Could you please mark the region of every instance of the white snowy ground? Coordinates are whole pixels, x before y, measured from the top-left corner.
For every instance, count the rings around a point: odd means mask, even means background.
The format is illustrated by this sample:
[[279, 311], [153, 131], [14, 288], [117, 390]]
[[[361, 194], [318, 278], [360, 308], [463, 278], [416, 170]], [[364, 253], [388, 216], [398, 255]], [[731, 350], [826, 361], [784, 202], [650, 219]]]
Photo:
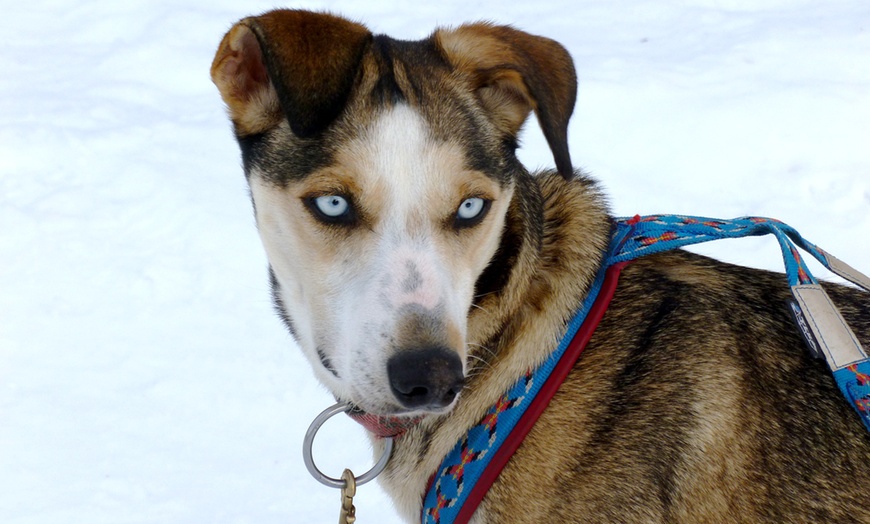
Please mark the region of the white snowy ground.
[[[312, 416], [331, 403], [273, 314], [268, 299], [264, 258], [255, 232], [237, 149], [208, 68], [218, 41], [234, 20], [272, 8], [273, 1], [5, 1], [0, 23], [0, 365], [0, 523], [298, 523], [335, 521], [339, 494], [314, 482], [304, 470], [299, 451], [302, 436]], [[508, 6], [497, 1], [383, 2], [297, 2], [294, 7], [324, 8], [362, 20], [376, 31], [407, 39], [425, 37], [435, 25], [487, 18], [561, 40], [574, 55], [582, 85], [570, 134], [574, 161], [605, 183], [617, 214], [675, 212], [725, 217], [758, 214], [783, 218], [816, 242], [867, 273], [870, 269], [870, 4], [865, 0], [531, 1]], [[346, 464], [358, 472], [370, 464], [363, 431], [344, 421], [329, 425], [316, 450], [324, 468], [337, 475]], [[741, 263], [779, 270], [779, 255], [771, 240], [752, 239], [699, 249]], [[389, 502], [375, 484], [360, 488], [356, 501], [360, 522], [397, 522]], [[552, 164], [536, 125], [527, 128], [523, 157], [529, 166]]]

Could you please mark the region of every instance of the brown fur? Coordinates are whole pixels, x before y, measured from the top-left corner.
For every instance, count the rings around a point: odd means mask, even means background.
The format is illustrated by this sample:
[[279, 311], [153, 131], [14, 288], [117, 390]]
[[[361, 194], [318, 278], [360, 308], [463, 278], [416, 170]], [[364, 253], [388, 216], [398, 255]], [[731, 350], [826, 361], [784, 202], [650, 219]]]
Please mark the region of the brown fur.
[[[331, 15], [310, 16], [304, 11], [279, 10], [241, 21], [224, 37], [212, 65], [212, 78], [216, 79], [233, 116], [239, 115], [236, 125], [238, 134], [245, 135], [264, 131], [267, 123], [254, 118], [252, 113], [260, 111], [268, 115], [270, 123], [275, 123], [276, 98], [286, 113], [292, 130], [298, 135], [307, 136], [318, 132], [336, 117], [348, 96], [364, 47], [371, 40], [371, 33], [363, 26]], [[270, 90], [267, 103], [262, 102], [261, 90]], [[253, 110], [246, 108], [248, 104], [255, 104]]]
[[576, 78], [570, 57], [562, 46], [552, 40], [527, 34], [510, 27], [481, 23], [464, 25], [453, 30], [440, 30], [435, 33], [434, 38], [454, 67], [470, 76], [483, 106], [503, 132], [515, 137], [532, 108], [536, 111], [543, 132], [553, 152], [558, 171], [567, 178], [574, 176], [567, 144], [567, 125], [573, 110], [576, 94]]
[[[428, 479], [454, 444], [526, 370], [540, 363], [558, 343], [568, 319], [588, 291], [609, 239], [610, 218], [597, 183], [582, 175], [572, 176], [566, 133], [577, 85], [568, 53], [552, 40], [489, 24], [474, 24], [437, 32], [421, 42], [403, 42], [369, 34], [364, 27], [333, 16], [299, 11], [278, 11], [240, 21], [222, 40], [211, 73], [230, 111], [240, 143], [261, 230], [292, 227], [299, 245], [267, 243], [277, 306], [292, 331], [295, 322], [282, 302], [280, 275], [290, 266], [310, 275], [340, 259], [352, 266], [378, 234], [388, 181], [370, 174], [368, 141], [373, 123], [388, 108], [406, 104], [423, 117], [443, 172], [433, 175], [444, 182], [418, 217], [420, 232], [435, 231], [432, 242], [451, 254], [447, 263], [456, 275], [488, 257], [478, 271], [467, 320], [467, 382], [456, 405], [447, 413], [428, 415], [399, 440], [381, 481], [409, 522], [417, 519]], [[870, 522], [863, 479], [870, 478], [870, 437], [840, 394], [824, 363], [809, 357], [784, 305], [789, 292], [783, 275], [739, 267], [680, 251], [640, 259], [625, 269], [611, 305], [579, 363], [483, 501], [473, 522]], [[514, 157], [516, 135], [531, 110], [535, 112], [554, 153], [558, 171], [529, 175]], [[339, 193], [359, 199], [359, 221], [352, 227], [323, 227], [298, 203], [308, 196]], [[870, 347], [870, 297], [847, 287], [831, 285], [826, 288], [865, 347]], [[480, 193], [492, 197], [496, 211], [478, 228], [454, 232], [450, 225], [450, 203]], [[407, 318], [395, 335], [406, 340], [461, 339], [458, 327]], [[332, 304], [324, 302], [312, 314], [325, 316]], [[317, 348], [321, 363], [330, 370], [329, 356]]]

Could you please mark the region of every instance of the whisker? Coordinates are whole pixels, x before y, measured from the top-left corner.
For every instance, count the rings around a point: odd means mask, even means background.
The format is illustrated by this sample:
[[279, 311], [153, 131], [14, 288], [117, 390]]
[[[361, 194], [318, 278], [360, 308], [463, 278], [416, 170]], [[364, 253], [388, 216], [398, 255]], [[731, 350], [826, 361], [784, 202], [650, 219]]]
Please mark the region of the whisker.
[[[483, 345], [469, 342], [465, 344], [469, 348], [476, 348], [480, 350], [493, 357], [495, 357], [496, 353], [488, 347]], [[468, 356], [471, 356], [470, 352]]]

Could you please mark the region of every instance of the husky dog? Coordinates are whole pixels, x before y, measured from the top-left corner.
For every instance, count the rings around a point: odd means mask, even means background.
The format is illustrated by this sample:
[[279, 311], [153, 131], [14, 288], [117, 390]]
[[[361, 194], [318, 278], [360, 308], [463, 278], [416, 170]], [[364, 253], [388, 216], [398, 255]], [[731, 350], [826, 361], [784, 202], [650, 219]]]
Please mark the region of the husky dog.
[[[374, 415], [415, 421], [399, 439], [381, 482], [407, 521], [418, 521], [428, 481], [455, 443], [515, 381], [550, 355], [597, 273], [611, 233], [611, 218], [598, 183], [572, 168], [566, 134], [576, 95], [573, 60], [559, 43], [506, 26], [477, 23], [439, 30], [421, 41], [396, 40], [334, 15], [296, 10], [276, 10], [237, 22], [221, 41], [210, 72], [227, 106], [241, 150], [260, 235], [268, 257], [275, 306], [323, 384], [338, 398]], [[474, 523], [561, 522], [870, 522], [870, 439], [823, 364], [809, 355], [785, 305], [790, 293], [783, 275], [734, 266], [681, 250], [639, 259], [624, 270], [610, 306], [584, 354], [474, 514]], [[518, 130], [533, 111], [554, 155], [556, 169], [530, 174], [515, 157]], [[870, 343], [870, 297], [849, 287], [824, 286], [866, 348]], [[373, 435], [377, 453], [383, 443]]]

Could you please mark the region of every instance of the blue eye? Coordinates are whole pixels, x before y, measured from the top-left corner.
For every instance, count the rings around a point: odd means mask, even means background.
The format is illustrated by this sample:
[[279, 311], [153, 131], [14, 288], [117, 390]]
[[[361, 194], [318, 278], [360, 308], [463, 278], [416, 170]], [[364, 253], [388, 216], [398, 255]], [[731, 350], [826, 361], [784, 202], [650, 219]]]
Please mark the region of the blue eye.
[[349, 211], [349, 204], [345, 198], [337, 195], [327, 195], [315, 198], [314, 203], [318, 210], [327, 217], [336, 218], [343, 216]]
[[472, 220], [479, 216], [485, 209], [487, 201], [478, 197], [474, 197], [463, 200], [457, 212], [457, 217], [461, 220]]
[[304, 198], [304, 202], [316, 219], [326, 224], [333, 225], [353, 225], [357, 219], [357, 215], [349, 197], [338, 195], [323, 195]]
[[486, 215], [492, 201], [481, 197], [470, 197], [462, 201], [456, 212], [453, 222], [453, 227], [458, 229], [474, 227], [482, 221]]

